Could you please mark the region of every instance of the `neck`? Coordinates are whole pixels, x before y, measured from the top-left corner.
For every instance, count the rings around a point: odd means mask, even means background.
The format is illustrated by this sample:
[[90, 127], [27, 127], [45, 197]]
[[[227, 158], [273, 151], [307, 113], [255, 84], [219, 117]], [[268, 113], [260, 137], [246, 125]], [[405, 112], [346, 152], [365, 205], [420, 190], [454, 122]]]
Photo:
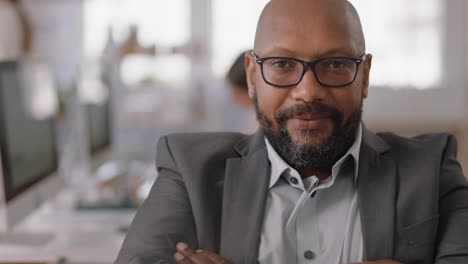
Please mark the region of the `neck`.
[[309, 178], [307, 177], [315, 176], [321, 181], [325, 180], [327, 178], [331, 175], [331, 169], [319, 170], [309, 170], [305, 169], [307, 170], [298, 170], [299, 174], [300, 174], [302, 179]]

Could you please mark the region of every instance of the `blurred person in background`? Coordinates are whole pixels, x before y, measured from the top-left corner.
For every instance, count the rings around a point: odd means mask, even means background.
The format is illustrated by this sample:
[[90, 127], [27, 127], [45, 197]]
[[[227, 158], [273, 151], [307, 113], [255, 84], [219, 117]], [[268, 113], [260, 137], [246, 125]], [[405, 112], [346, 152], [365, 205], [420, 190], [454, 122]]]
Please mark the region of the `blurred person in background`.
[[245, 68], [245, 59], [244, 57], [247, 51], [241, 53], [236, 59], [229, 70], [227, 74], [227, 80], [229, 81], [231, 89], [231, 97], [234, 102], [240, 107], [247, 109], [253, 108], [253, 103], [251, 99], [248, 94], [248, 89], [247, 78]]
[[233, 131], [245, 133], [254, 133], [258, 126], [255, 116], [255, 112], [252, 100], [249, 96], [245, 66], [245, 61], [244, 56], [246, 52], [242, 52], [236, 59], [229, 70], [226, 77], [228, 84], [230, 94], [229, 99], [230, 99], [228, 104], [223, 106], [224, 116], [223, 122], [224, 124], [223, 128], [227, 131]]
[[249, 96], [253, 100], [260, 128], [253, 136], [236, 133], [206, 133], [169, 135], [159, 139], [156, 162], [159, 175], [150, 194], [137, 213], [115, 264], [134, 263], [144, 264], [157, 263], [199, 264], [204, 263], [309, 263], [332, 264], [352, 263], [381, 264], [413, 263], [428, 264], [468, 264], [468, 185], [456, 157], [458, 143], [450, 134], [426, 134], [407, 139], [391, 133], [373, 133], [362, 124], [363, 101], [369, 96], [369, 78], [373, 56], [367, 53], [359, 15], [347, 0], [271, 0], [265, 8], [258, 23], [253, 51], [245, 55]]

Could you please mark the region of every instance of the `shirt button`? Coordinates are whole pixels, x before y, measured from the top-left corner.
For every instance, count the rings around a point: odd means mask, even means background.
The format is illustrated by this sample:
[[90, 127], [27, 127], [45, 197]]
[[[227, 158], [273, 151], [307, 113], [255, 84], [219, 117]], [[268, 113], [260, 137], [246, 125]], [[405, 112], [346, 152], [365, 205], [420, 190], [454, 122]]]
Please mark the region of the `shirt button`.
[[315, 256], [315, 254], [311, 251], [309, 250], [304, 252], [304, 257], [309, 260], [312, 260]]
[[294, 184], [298, 184], [298, 180], [294, 177], [291, 177], [290, 180], [291, 183]]

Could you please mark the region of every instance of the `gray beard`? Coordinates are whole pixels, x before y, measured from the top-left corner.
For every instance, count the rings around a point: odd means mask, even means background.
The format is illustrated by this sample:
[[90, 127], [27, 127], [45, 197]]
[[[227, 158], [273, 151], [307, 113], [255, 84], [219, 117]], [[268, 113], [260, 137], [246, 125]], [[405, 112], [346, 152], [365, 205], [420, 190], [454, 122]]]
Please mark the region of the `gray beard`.
[[[256, 96], [254, 102], [259, 123], [266, 137], [272, 146], [283, 160], [296, 170], [324, 170], [331, 169], [336, 162], [344, 155], [354, 142], [358, 131], [362, 116], [362, 99], [360, 106], [351, 115], [343, 124], [343, 114], [336, 109], [326, 106], [321, 103], [305, 103], [294, 107], [279, 114], [275, 119], [278, 126], [277, 132], [272, 129], [273, 122], [264, 115], [259, 108]], [[306, 113], [325, 113], [329, 114], [333, 122], [333, 132], [329, 137], [316, 144], [302, 144], [294, 142], [286, 128], [286, 122], [291, 114], [303, 114]], [[302, 142], [313, 142], [315, 137], [317, 137], [316, 132], [311, 130], [303, 130], [301, 137], [303, 137]]]

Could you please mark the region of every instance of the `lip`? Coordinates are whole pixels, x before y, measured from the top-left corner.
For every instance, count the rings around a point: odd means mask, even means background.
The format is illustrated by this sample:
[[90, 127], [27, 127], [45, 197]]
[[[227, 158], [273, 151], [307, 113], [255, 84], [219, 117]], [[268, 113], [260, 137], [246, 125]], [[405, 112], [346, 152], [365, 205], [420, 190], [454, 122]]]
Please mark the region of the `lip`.
[[298, 115], [291, 118], [292, 119], [309, 120], [314, 120], [327, 119], [330, 117], [327, 115], [319, 114], [307, 113], [306, 114]]
[[330, 117], [325, 115], [311, 114], [306, 114], [302, 115], [296, 116], [288, 120], [289, 125], [293, 127], [291, 128], [302, 130], [316, 130], [321, 129], [325, 127], [330, 119]]

